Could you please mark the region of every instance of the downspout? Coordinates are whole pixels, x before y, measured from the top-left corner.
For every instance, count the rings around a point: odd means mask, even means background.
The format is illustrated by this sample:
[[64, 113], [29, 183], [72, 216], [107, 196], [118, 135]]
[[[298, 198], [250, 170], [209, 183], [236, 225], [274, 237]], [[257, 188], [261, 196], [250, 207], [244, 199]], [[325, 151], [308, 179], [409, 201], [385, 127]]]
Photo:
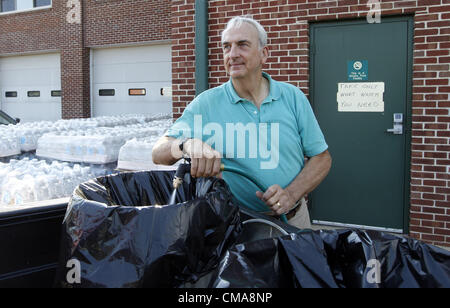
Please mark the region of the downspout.
[[196, 96], [200, 94], [209, 88], [209, 67], [208, 56], [209, 52], [208, 45], [209, 40], [208, 37], [208, 0], [195, 0], [195, 84]]

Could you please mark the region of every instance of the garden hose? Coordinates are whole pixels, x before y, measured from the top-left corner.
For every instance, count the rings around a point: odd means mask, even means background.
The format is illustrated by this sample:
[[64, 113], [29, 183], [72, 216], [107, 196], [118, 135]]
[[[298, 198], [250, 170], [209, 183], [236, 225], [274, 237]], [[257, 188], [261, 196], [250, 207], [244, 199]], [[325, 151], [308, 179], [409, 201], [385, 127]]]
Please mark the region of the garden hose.
[[235, 173], [244, 177], [245, 177], [253, 183], [263, 192], [267, 191], [266, 190], [266, 188], [254, 177], [250, 175], [245, 173], [239, 169], [227, 166], [225, 166], [222, 162], [221, 166], [220, 171], [226, 172], [230, 172]]
[[[263, 192], [265, 192], [267, 188], [264, 187], [256, 178], [249, 174], [245, 173], [239, 169], [227, 166], [226, 166], [222, 162], [220, 170], [224, 172], [231, 172], [242, 176], [246, 178], [253, 183]], [[279, 216], [273, 216], [279, 218], [283, 221], [283, 222], [288, 223], [288, 221], [285, 214], [283, 214]]]
[[[175, 190], [183, 183], [183, 180], [186, 173], [190, 173], [190, 158], [185, 158], [185, 162], [178, 167], [173, 180], [173, 186]], [[222, 163], [220, 167], [220, 171], [227, 172], [231, 172], [242, 176], [246, 178], [257, 186], [262, 192], [266, 192], [266, 188], [260, 183], [258, 179], [249, 174], [245, 173], [239, 169], [227, 166]], [[287, 219], [285, 214], [278, 216], [273, 217], [279, 217], [283, 222], [287, 223]]]

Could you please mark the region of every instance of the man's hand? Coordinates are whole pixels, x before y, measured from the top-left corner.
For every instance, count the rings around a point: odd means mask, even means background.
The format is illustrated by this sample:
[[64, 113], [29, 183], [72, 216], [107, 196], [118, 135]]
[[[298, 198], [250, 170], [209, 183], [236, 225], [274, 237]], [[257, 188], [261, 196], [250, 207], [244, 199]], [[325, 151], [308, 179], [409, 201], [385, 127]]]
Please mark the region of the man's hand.
[[277, 184], [270, 186], [263, 194], [260, 190], [256, 192], [256, 196], [268, 206], [272, 209], [274, 215], [280, 215], [285, 214], [291, 210], [294, 206], [297, 200], [295, 200], [288, 190], [284, 189]]
[[184, 151], [191, 159], [191, 175], [194, 177], [210, 177], [218, 175], [222, 171], [220, 170], [221, 162], [221, 154], [213, 149], [207, 144], [198, 139], [188, 139], [184, 144]]
[[278, 185], [274, 185], [268, 188], [266, 192], [262, 193], [261, 191], [256, 192], [256, 196], [268, 205], [273, 210], [274, 214], [280, 215], [289, 212], [294, 206], [296, 202], [309, 193], [319, 185], [328, 173], [331, 167], [332, 159], [327, 149], [326, 151], [312, 157], [307, 161], [303, 169], [291, 183], [289, 186], [283, 189]]

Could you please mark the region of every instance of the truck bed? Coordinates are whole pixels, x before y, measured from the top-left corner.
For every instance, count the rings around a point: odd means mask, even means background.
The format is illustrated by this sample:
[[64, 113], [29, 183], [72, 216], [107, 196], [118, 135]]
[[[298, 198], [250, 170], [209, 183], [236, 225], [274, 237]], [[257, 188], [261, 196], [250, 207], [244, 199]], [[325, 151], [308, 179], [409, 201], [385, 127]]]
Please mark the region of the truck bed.
[[14, 288], [18, 287], [33, 288], [52, 287], [55, 274], [58, 264], [60, 238], [62, 222], [64, 217], [69, 199], [67, 198], [32, 204], [28, 206], [14, 207], [0, 208], [0, 288], [5, 288], [9, 287]]

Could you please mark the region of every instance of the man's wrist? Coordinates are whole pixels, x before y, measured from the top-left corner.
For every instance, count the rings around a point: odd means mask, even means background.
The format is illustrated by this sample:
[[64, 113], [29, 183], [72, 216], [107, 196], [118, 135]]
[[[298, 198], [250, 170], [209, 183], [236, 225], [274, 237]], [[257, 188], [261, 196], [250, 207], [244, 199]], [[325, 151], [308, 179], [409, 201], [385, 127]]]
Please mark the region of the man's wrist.
[[178, 144], [178, 147], [181, 152], [182, 159], [184, 157], [185, 157], [189, 156], [187, 155], [186, 146], [187, 141], [191, 139], [189, 138], [184, 138], [180, 140]]
[[[292, 213], [294, 211], [301, 205], [301, 201], [306, 194], [304, 194], [299, 190], [292, 187], [291, 188], [287, 187], [286, 190], [288, 193], [290, 197], [292, 204], [293, 204], [286, 214]], [[291, 190], [292, 188], [292, 192]]]

